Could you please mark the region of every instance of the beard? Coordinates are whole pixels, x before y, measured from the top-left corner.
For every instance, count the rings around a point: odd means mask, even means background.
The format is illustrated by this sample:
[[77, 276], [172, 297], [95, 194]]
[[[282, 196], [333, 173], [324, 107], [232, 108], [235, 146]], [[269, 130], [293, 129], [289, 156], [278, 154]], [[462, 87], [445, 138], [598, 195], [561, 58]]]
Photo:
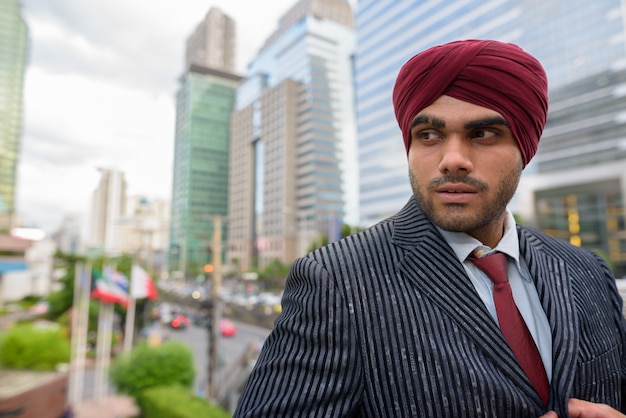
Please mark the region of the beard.
[[[472, 231], [477, 230], [500, 218], [516, 191], [523, 168], [521, 164], [512, 168], [509, 173], [503, 176], [501, 181], [496, 186], [495, 194], [490, 194], [488, 198], [481, 201], [479, 207], [470, 209], [465, 204], [447, 204], [441, 209], [437, 209], [432, 199], [428, 198], [438, 186], [448, 183], [461, 183], [469, 185], [481, 192], [488, 192], [490, 188], [486, 183], [472, 177], [444, 175], [430, 181], [428, 185], [422, 185], [416, 174], [409, 168], [409, 177], [415, 199], [427, 217], [437, 226], [447, 231], [471, 233]], [[424, 192], [423, 186], [427, 186]]]

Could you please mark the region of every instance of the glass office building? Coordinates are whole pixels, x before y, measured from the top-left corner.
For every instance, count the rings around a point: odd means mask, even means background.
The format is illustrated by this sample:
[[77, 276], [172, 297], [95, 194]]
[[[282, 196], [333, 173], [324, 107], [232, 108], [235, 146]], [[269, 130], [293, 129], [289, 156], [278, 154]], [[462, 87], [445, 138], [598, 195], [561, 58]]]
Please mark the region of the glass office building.
[[[523, 221], [575, 243], [606, 254], [618, 275], [626, 273], [626, 246], [623, 236], [623, 207], [626, 166], [626, 119], [624, 112], [626, 54], [623, 5], [620, 0], [581, 1], [541, 0], [482, 0], [424, 1], [360, 0], [356, 17], [358, 48], [355, 62], [359, 145], [361, 222], [368, 225], [394, 213], [405, 204], [411, 194], [404, 148], [391, 103], [393, 84], [400, 67], [414, 54], [437, 44], [460, 39], [494, 39], [517, 44], [534, 55], [543, 63], [549, 78], [550, 94], [550, 114], [537, 156], [525, 170], [519, 190], [510, 207]], [[562, 219], [557, 222], [554, 217], [557, 212]], [[576, 225], [577, 215], [582, 223]]]
[[170, 236], [170, 270], [177, 270], [183, 272], [188, 276], [194, 276], [202, 273], [204, 265], [212, 262], [211, 244], [214, 231], [214, 216], [227, 216], [228, 188], [228, 169], [230, 125], [230, 115], [234, 105], [236, 90], [240, 77], [232, 74], [192, 64], [188, 71], [182, 78], [177, 97], [176, 122]]
[[346, 0], [300, 0], [281, 17], [278, 27], [248, 67], [247, 76], [237, 94], [237, 104], [232, 123], [230, 193], [228, 232], [229, 259], [241, 269], [262, 267], [275, 260], [289, 264], [316, 242], [321, 243], [324, 238], [332, 241], [341, 237], [341, 223], [353, 221], [357, 203], [356, 138], [352, 70], [354, 47], [353, 12]]
[[28, 29], [22, 15], [21, 5], [18, 0], [0, 0], [0, 231], [7, 230], [13, 226], [16, 209], [15, 205], [17, 174], [17, 169], [22, 128], [23, 108], [23, 87], [29, 46], [28, 41]]
[[[216, 8], [210, 8], [206, 15], [187, 39], [185, 59], [186, 71], [181, 77], [176, 99], [176, 122], [175, 135], [168, 262], [169, 270], [185, 278], [197, 277], [204, 272], [204, 266], [214, 261], [212, 242], [216, 217], [226, 217], [228, 204], [228, 168], [231, 113], [234, 107], [236, 90], [242, 77], [234, 74], [235, 60], [236, 26], [234, 20]], [[222, 226], [222, 241], [225, 242], [225, 230]]]

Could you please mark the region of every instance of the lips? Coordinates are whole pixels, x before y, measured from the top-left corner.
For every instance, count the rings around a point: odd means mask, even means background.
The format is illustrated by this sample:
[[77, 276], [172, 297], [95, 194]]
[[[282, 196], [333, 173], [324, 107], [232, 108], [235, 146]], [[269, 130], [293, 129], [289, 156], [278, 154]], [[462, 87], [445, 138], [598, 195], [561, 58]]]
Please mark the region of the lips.
[[449, 204], [465, 204], [470, 202], [478, 193], [477, 189], [466, 184], [460, 183], [448, 183], [440, 186], [435, 189], [436, 194], [441, 199], [442, 203]]
[[463, 183], [449, 183], [439, 186], [435, 190], [435, 192], [440, 193], [470, 193], [474, 194], [477, 193], [476, 188]]

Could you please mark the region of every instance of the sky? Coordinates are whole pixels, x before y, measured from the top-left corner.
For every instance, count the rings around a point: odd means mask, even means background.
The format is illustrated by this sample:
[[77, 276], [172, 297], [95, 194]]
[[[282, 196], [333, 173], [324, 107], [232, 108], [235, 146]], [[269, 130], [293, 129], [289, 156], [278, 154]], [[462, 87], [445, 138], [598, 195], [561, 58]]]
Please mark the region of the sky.
[[88, 224], [91, 198], [100, 178], [98, 167], [123, 170], [128, 186], [128, 194], [170, 199], [175, 117], [175, 96], [179, 78], [184, 72], [185, 41], [211, 7], [217, 7], [237, 22], [237, 72], [242, 75], [267, 37], [277, 28], [279, 19], [297, 0], [273, 0], [269, 2], [254, 0], [22, 0], [23, 14], [29, 29], [30, 45], [29, 60], [25, 79], [23, 129], [18, 176], [17, 209], [23, 226], [43, 228], [49, 233], [56, 231], [66, 215], [78, 216], [83, 227]]

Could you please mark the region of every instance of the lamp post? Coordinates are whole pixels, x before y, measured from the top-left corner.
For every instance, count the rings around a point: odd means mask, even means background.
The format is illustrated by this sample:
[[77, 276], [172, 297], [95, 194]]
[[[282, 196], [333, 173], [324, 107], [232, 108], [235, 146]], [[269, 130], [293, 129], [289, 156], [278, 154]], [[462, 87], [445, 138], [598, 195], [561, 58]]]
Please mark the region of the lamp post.
[[221, 217], [218, 215], [213, 217], [214, 225], [212, 245], [213, 263], [211, 300], [213, 308], [212, 313], [212, 325], [209, 332], [209, 351], [208, 372], [207, 399], [217, 399], [219, 371], [218, 363], [220, 330], [219, 327], [222, 312], [220, 299], [222, 279], [221, 275], [222, 259], [221, 252], [222, 254], [221, 236], [222, 234]]

